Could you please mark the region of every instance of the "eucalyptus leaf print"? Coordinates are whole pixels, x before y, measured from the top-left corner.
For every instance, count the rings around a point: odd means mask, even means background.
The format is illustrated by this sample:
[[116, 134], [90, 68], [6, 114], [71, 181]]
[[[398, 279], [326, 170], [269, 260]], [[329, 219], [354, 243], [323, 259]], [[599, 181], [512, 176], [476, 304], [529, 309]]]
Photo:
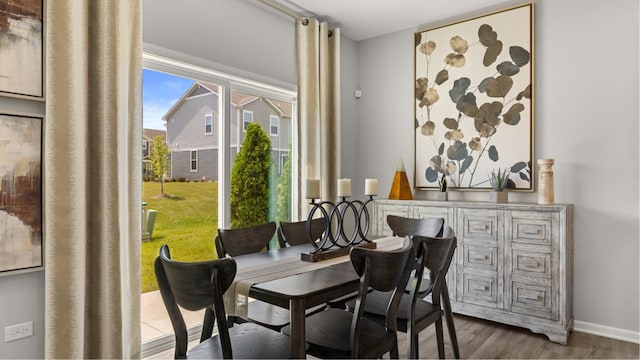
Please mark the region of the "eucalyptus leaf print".
[[449, 189], [461, 188], [480, 189], [490, 188], [488, 173], [496, 167], [507, 169], [513, 174], [508, 185], [515, 189], [532, 189], [531, 169], [532, 113], [532, 66], [531, 21], [532, 5], [528, 4], [455, 24], [415, 33], [415, 145], [416, 159], [415, 188], [438, 188], [438, 181], [445, 175]]

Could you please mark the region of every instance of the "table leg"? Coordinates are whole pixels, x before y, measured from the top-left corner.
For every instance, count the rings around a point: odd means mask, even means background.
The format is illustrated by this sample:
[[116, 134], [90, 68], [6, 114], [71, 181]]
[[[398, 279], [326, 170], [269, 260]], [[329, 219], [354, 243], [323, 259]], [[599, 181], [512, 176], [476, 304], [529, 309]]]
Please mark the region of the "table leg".
[[305, 322], [305, 308], [304, 299], [290, 299], [290, 318], [291, 334], [290, 338], [291, 354], [291, 358], [297, 359], [302, 358], [306, 358], [306, 351], [305, 347], [306, 343]]

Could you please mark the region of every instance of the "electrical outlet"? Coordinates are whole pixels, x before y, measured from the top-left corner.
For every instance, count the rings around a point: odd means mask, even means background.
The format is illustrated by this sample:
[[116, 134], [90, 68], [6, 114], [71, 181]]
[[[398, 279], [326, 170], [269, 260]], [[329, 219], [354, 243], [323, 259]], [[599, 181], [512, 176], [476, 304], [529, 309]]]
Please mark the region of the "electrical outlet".
[[4, 341], [7, 342], [16, 340], [28, 337], [33, 336], [33, 321], [23, 323], [5, 327], [5, 332]]

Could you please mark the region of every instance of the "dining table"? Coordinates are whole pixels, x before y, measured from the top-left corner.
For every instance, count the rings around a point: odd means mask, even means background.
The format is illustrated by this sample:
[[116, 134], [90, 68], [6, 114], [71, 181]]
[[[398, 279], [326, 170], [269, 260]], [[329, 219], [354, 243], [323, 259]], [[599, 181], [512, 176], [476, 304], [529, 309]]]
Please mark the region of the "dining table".
[[[312, 262], [302, 260], [301, 254], [314, 250], [314, 246], [310, 245], [300, 245], [234, 257], [237, 265], [237, 272], [234, 282], [225, 294], [225, 309], [228, 315], [241, 317], [247, 319], [248, 308], [252, 301], [263, 301], [289, 310], [291, 331], [291, 358], [306, 358], [305, 314], [306, 310], [346, 295], [358, 290], [359, 277], [353, 268], [348, 254], [322, 261]], [[405, 240], [401, 237], [385, 237], [374, 240], [377, 249], [386, 250], [400, 248]]]

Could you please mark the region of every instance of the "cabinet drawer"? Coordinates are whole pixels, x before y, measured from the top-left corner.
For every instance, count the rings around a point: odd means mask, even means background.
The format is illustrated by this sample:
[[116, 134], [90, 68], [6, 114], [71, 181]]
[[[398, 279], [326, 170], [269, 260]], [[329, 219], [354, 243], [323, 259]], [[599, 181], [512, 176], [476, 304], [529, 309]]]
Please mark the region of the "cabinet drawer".
[[497, 308], [502, 305], [498, 303], [498, 295], [499, 293], [497, 277], [493, 276], [473, 273], [463, 273], [463, 286], [462, 293], [463, 301], [466, 302], [493, 308]]
[[464, 268], [482, 269], [492, 271], [498, 271], [498, 248], [494, 246], [492, 247], [482, 245], [464, 244], [462, 248], [464, 253], [463, 264]]
[[475, 241], [476, 240], [496, 242], [499, 238], [498, 229], [499, 229], [497, 211], [483, 211], [481, 216], [477, 211], [474, 213], [469, 213], [464, 208], [461, 212], [462, 214], [461, 231], [462, 233], [458, 235], [459, 238], [463, 238], [465, 242]]
[[512, 275], [539, 277], [542, 278], [551, 279], [551, 253], [542, 253], [513, 249], [511, 258], [512, 262]]
[[512, 242], [519, 243], [541, 245], [551, 245], [551, 229], [552, 223], [550, 215], [544, 213], [516, 212], [514, 211], [511, 218]]
[[512, 292], [511, 301], [511, 311], [513, 312], [527, 315], [531, 315], [542, 318], [555, 320], [557, 318], [557, 314], [553, 314], [551, 286], [547, 286], [530, 284], [516, 281], [513, 281], [511, 285]]
[[403, 205], [390, 205], [387, 204], [383, 205], [376, 205], [377, 225], [378, 225], [377, 232], [378, 236], [391, 236], [392, 232], [388, 225], [387, 220], [387, 215], [394, 215], [404, 217], [410, 217], [411, 209], [409, 206]]

